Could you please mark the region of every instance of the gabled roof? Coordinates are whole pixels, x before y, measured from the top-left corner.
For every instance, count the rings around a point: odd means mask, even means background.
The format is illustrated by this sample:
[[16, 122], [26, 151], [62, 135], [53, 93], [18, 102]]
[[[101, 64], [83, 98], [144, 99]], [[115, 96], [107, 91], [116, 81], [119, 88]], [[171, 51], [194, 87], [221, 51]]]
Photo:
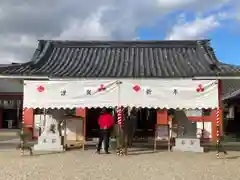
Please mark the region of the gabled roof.
[[138, 77], [173, 78], [199, 76], [215, 76], [217, 72], [221, 75], [228, 75], [240, 71], [237, 67], [219, 62], [216, 57], [213, 50], [209, 44], [209, 40], [193, 41], [60, 41], [40, 40], [37, 48], [30, 62], [22, 64], [11, 65], [7, 67], [0, 67], [0, 75], [7, 75], [42, 76], [74, 78], [90, 77]]
[[222, 100], [228, 100], [238, 98], [240, 97], [240, 79], [229, 79], [227, 80], [222, 80]]

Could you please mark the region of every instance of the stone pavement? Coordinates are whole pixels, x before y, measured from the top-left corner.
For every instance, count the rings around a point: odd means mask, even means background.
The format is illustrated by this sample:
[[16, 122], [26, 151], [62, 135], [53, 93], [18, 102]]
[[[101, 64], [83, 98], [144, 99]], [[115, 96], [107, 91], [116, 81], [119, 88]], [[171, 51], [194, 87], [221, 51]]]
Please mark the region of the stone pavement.
[[114, 154], [107, 155], [103, 154], [99, 155], [95, 154], [93, 149], [84, 151], [78, 150], [74, 150], [63, 153], [55, 154], [38, 154], [31, 157], [30, 156], [20, 157], [20, 151], [13, 150], [0, 152], [0, 180], [72, 180], [122, 180], [192, 180], [233, 180], [240, 179], [239, 169], [240, 163], [240, 152], [230, 152], [229, 157], [222, 159], [216, 159], [215, 152], [202, 154], [194, 153], [162, 152], [153, 153], [150, 151], [128, 152], [131, 154], [126, 157], [118, 157]]
[[19, 144], [20, 140], [20, 139], [17, 134], [19, 130], [12, 130], [1, 129], [0, 132], [0, 151], [7, 149], [16, 149], [17, 144]]

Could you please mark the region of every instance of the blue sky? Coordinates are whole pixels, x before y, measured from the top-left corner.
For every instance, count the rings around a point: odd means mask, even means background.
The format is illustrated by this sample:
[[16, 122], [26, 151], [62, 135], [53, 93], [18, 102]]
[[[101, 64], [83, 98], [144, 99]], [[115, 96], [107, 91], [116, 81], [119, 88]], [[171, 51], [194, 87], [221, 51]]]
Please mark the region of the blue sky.
[[[211, 40], [211, 46], [213, 47], [217, 57], [219, 60], [225, 63], [235, 64], [240, 65], [240, 44], [239, 46], [240, 38], [240, 33], [238, 34], [232, 30], [224, 27], [216, 30], [210, 33], [207, 37], [207, 38]], [[140, 29], [139, 34], [140, 39], [145, 40], [155, 40], [157, 39], [162, 40], [165, 38], [166, 34], [163, 32], [158, 32], [159, 28], [153, 28], [149, 29], [145, 28], [141, 28], [143, 29]]]
[[230, 30], [223, 28], [221, 30], [221, 28], [211, 33], [209, 36], [210, 39], [212, 39], [212, 46], [214, 49], [218, 59], [223, 62], [228, 63], [240, 65], [240, 48], [239, 44], [240, 40], [240, 34], [237, 34], [233, 32]]
[[[139, 39], [146, 40], [155, 40], [157, 39], [161, 40], [165, 39], [169, 34], [174, 34], [173, 30], [175, 25], [177, 30], [176, 30], [174, 37], [181, 40], [188, 39], [202, 39], [202, 38], [211, 40], [211, 45], [214, 49], [216, 55], [219, 60], [225, 63], [240, 65], [240, 48], [238, 44], [240, 43], [239, 19], [236, 18], [236, 14], [232, 13], [233, 8], [229, 4], [222, 7], [222, 8], [204, 13], [197, 17], [196, 13], [190, 13], [186, 11], [175, 12], [165, 17], [166, 18], [158, 23], [160, 24], [149, 28], [139, 28]], [[215, 27], [210, 25], [210, 26], [197, 33], [192, 36], [188, 36], [186, 32], [181, 38], [181, 28], [187, 24], [189, 25], [189, 28], [196, 28], [200, 29], [204, 26], [208, 26], [207, 19], [208, 18], [213, 16], [213, 20], [208, 22], [216, 23]], [[202, 24], [202, 26], [198, 27], [196, 22], [198, 18], [202, 20], [207, 22]], [[183, 31], [187, 31], [186, 27]], [[178, 36], [176, 33], [179, 30]]]

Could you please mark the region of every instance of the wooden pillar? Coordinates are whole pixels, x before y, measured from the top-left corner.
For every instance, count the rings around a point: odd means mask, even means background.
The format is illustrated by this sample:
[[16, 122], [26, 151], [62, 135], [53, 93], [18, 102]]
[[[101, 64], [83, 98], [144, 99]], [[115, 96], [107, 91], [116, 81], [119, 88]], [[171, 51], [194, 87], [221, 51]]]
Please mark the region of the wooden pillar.
[[223, 110], [222, 95], [222, 80], [218, 80], [218, 100], [220, 112], [220, 136], [224, 135], [223, 134]]
[[75, 115], [83, 118], [84, 127], [83, 132], [84, 130], [83, 135], [84, 133], [84, 138], [86, 138], [86, 115], [87, 109], [85, 108], [76, 108], [76, 110]]
[[164, 110], [157, 110], [157, 124], [161, 124], [166, 125], [168, 124], [168, 112], [165, 108]]
[[[217, 139], [217, 126], [216, 122], [217, 116], [217, 111], [215, 108], [214, 111], [213, 109], [211, 113], [212, 125], [212, 140], [216, 141]], [[221, 107], [220, 109], [220, 136], [224, 135], [223, 134], [222, 127], [222, 119], [223, 119], [222, 117], [223, 115]]]
[[[83, 118], [83, 133], [84, 143], [86, 142], [86, 116], [87, 108], [76, 108], [75, 115]], [[84, 149], [84, 144], [83, 145], [83, 151]]]
[[85, 118], [86, 116], [86, 108], [76, 108], [76, 110], [75, 115], [81, 117]]
[[[222, 81], [220, 80], [218, 80], [218, 100], [219, 112], [220, 110], [219, 115], [220, 122], [219, 120], [220, 130], [220, 136], [224, 135], [223, 134], [223, 117], [222, 100]], [[216, 141], [217, 139], [217, 109], [213, 109], [215, 110], [212, 110], [211, 114], [212, 120], [212, 140]]]
[[33, 140], [34, 137], [33, 136], [34, 120], [34, 112], [32, 108], [24, 108], [23, 111], [23, 117], [22, 121], [24, 122], [24, 131], [31, 133], [32, 137]]

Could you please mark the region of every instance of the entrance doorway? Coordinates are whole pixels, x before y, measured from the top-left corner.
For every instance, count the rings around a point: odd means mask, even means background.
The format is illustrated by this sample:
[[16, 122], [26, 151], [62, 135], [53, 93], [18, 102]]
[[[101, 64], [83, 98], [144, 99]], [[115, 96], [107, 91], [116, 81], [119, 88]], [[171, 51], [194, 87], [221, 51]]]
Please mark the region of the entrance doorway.
[[137, 120], [138, 118], [137, 129], [135, 135], [136, 138], [145, 138], [152, 137], [154, 136], [155, 128], [157, 120], [157, 114], [156, 109], [150, 108], [139, 108], [138, 111]]
[[[137, 138], [144, 138], [153, 137], [154, 135], [155, 128], [156, 122], [157, 112], [156, 114], [156, 109], [150, 108], [139, 108], [138, 110], [137, 117], [138, 121], [137, 122], [137, 126], [135, 136]], [[89, 138], [93, 138], [98, 137], [98, 128], [99, 130], [98, 122], [97, 122], [101, 112], [102, 108], [90, 108], [92, 109], [87, 109], [86, 118], [86, 137]], [[114, 108], [108, 108], [107, 111], [114, 114], [115, 116], [115, 121], [117, 124], [117, 118], [116, 113], [113, 113]]]
[[19, 120], [18, 118], [21, 116], [18, 116], [18, 110], [16, 109], [3, 109], [3, 126], [1, 126], [5, 129], [14, 129], [18, 128], [19, 122], [18, 124]]
[[225, 125], [224, 132], [227, 137], [227, 140], [230, 141], [240, 141], [240, 120], [239, 122], [240, 116], [240, 108], [239, 106], [235, 106], [234, 109], [234, 117], [232, 118], [226, 118], [224, 122]]

